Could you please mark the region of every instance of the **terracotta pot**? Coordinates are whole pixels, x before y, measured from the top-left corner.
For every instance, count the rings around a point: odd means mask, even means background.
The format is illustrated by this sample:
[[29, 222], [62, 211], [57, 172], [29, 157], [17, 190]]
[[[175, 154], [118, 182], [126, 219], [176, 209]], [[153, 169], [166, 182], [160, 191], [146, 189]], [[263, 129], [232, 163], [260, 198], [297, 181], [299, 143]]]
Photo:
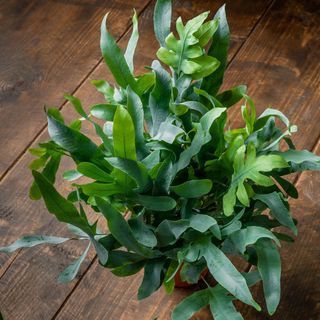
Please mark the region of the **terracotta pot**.
[[[175, 287], [178, 288], [187, 288], [192, 286], [196, 284], [187, 283], [189, 282], [182, 281], [180, 272], [182, 267], [182, 265], [176, 274], [174, 278], [175, 282]], [[207, 275], [208, 271], [207, 267], [201, 274], [202, 277], [205, 277]], [[199, 282], [201, 279], [200, 277]]]

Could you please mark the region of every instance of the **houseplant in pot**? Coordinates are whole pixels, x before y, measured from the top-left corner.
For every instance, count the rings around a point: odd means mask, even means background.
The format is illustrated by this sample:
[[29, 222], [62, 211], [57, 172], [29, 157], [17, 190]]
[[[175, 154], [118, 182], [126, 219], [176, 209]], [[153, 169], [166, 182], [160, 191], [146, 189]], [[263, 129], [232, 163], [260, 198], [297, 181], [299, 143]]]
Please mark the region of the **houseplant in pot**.
[[[168, 293], [173, 292], [178, 273], [182, 281], [192, 284], [203, 278], [207, 287], [191, 294], [176, 307], [172, 314], [173, 320], [188, 319], [198, 310], [208, 304], [215, 319], [243, 319], [232, 303], [236, 299], [261, 310], [248, 288], [261, 280], [268, 312], [273, 315], [279, 303], [281, 266], [278, 248], [281, 239], [291, 241], [291, 236], [274, 230], [281, 225], [297, 235], [296, 221], [291, 216], [288, 197], [298, 198], [298, 192], [287, 177], [291, 173], [320, 168], [320, 157], [305, 150], [296, 150], [290, 136], [298, 130], [280, 111], [269, 108], [257, 116], [254, 103], [246, 93], [246, 87], [242, 85], [219, 92], [226, 66], [229, 41], [229, 30], [223, 6], [212, 19], [208, 19], [209, 13], [205, 12], [184, 24], [180, 17], [176, 22], [176, 30], [170, 31], [171, 1], [157, 1], [154, 18], [155, 33], [160, 45], [156, 58], [144, 74], [135, 75], [133, 65], [133, 57], [138, 38], [138, 26], [136, 14], [133, 19], [133, 29], [126, 51], [122, 52], [107, 29], [107, 16], [103, 19], [101, 29], [101, 48], [106, 64], [114, 77], [116, 85], [112, 86], [103, 80], [93, 81], [93, 85], [106, 97], [106, 103], [92, 106], [88, 114], [77, 97], [66, 96], [81, 117], [67, 124], [57, 108], [46, 109], [50, 139], [29, 151], [37, 157], [30, 165], [35, 180], [29, 191], [32, 199], [43, 199], [49, 211], [60, 221], [66, 223], [73, 234], [71, 238], [88, 242], [88, 247], [81, 256], [62, 272], [58, 279], [63, 282], [71, 281], [75, 276], [90, 247], [95, 247], [101, 265], [110, 269], [116, 276], [131, 276], [143, 269], [143, 279], [137, 295], [139, 299], [146, 298], [163, 285]], [[43, 243], [59, 244], [70, 238], [43, 236], [27, 236], [0, 250], [6, 252]], [[65, 197], [58, 192], [54, 185], [61, 159], [66, 157], [74, 161], [74, 169], [63, 172], [63, 177], [74, 190]], [[244, 127], [230, 129], [227, 124], [227, 109], [235, 105], [243, 119]], [[242, 272], [229, 260], [233, 254], [257, 267], [249, 272]], [[94, 135], [100, 140], [99, 145], [81, 132], [82, 122], [92, 125]], [[206, 271], [216, 280], [215, 286], [204, 279]], [[104, 220], [109, 230], [104, 230], [97, 222]]]

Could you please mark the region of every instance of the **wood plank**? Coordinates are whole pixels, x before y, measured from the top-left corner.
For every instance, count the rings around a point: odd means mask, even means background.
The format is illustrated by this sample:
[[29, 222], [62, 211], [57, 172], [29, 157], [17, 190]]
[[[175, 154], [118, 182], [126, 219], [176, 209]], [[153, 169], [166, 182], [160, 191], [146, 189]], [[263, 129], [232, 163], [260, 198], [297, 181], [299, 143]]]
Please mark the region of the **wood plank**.
[[[320, 118], [317, 106], [318, 92], [309, 88], [316, 88], [319, 84], [319, 66], [315, 64], [317, 51], [304, 46], [303, 38], [298, 31], [303, 24], [306, 34], [314, 32], [316, 26], [312, 23], [304, 26], [300, 16], [304, 14], [314, 20], [311, 7], [296, 12], [298, 3], [292, 2], [283, 8], [283, 4], [276, 3], [266, 18], [261, 23], [241, 50], [230, 67], [226, 77], [226, 87], [240, 82], [249, 83], [250, 91], [257, 101], [259, 101], [258, 110], [273, 99], [278, 103], [274, 105], [290, 115], [292, 119], [303, 128], [306, 135], [297, 136], [295, 140], [299, 147], [305, 146], [309, 148], [313, 146], [320, 132], [317, 122]], [[179, 290], [171, 297], [166, 296], [164, 292], [160, 291], [144, 301], [138, 302], [136, 298], [136, 292], [141, 280], [141, 276], [131, 277], [127, 279], [118, 279], [95, 263], [94, 267], [90, 269], [67, 303], [63, 307], [57, 319], [77, 319], [90, 317], [90, 319], [106, 319], [110, 318], [121, 319], [151, 319], [157, 316], [161, 319], [169, 319], [171, 310], [182, 297], [191, 293], [185, 290]], [[207, 310], [203, 310], [196, 319], [210, 319]], [[300, 24], [293, 26], [294, 22], [288, 23], [286, 18], [294, 16], [295, 23], [299, 20]], [[294, 99], [289, 97], [291, 93], [300, 99], [300, 104], [293, 104]], [[275, 42], [274, 37], [279, 28], [279, 24], [282, 36]], [[238, 116], [232, 113], [233, 124], [240, 124]], [[277, 66], [276, 61], [288, 61], [288, 66]], [[305, 57], [301, 60], [291, 51], [300, 49], [300, 56]], [[273, 97], [270, 93], [274, 86], [276, 93]], [[283, 14], [286, 22], [282, 23], [280, 18]], [[254, 314], [250, 319], [257, 319]], [[302, 112], [307, 108], [308, 114]], [[293, 66], [298, 74], [292, 71]], [[271, 34], [273, 40], [270, 45]], [[291, 111], [294, 106], [295, 112]], [[260, 318], [266, 319], [265, 315]], [[317, 47], [319, 43], [313, 44]], [[313, 198], [317, 199], [315, 193]], [[267, 45], [267, 49], [262, 49]], [[303, 262], [299, 262], [302, 267]], [[286, 76], [285, 80], [281, 79]], [[303, 237], [300, 241], [304, 241]]]
[[32, 0], [13, 0], [0, 2], [0, 43], [1, 51], [0, 68], [1, 72], [0, 81], [0, 139], [0, 178], [7, 171], [10, 166], [21, 154], [44, 125], [43, 108], [45, 104], [60, 106], [63, 102], [63, 92], [73, 92], [89, 73], [99, 62], [101, 56], [99, 47], [100, 27], [101, 18], [106, 12], [110, 11], [109, 19], [112, 33], [118, 38], [131, 23], [130, 17], [134, 6], [139, 12], [149, 0], [134, 0], [129, 3], [118, 0], [111, 1], [105, 0], [50, 1]]
[[[289, 320], [293, 319], [298, 320], [315, 320], [319, 319], [320, 311], [319, 299], [320, 293], [320, 267], [319, 263], [320, 251], [319, 247], [320, 239], [320, 219], [319, 215], [320, 209], [319, 195], [320, 177], [320, 172], [304, 172], [300, 178], [297, 186], [300, 192], [300, 199], [292, 201], [292, 210], [293, 216], [297, 218], [299, 222], [299, 232], [297, 240], [292, 244], [284, 244], [281, 249], [282, 263], [282, 294], [280, 304], [278, 310], [271, 318], [275, 320]], [[241, 307], [245, 319], [252, 320], [264, 320], [269, 318], [266, 312], [260, 313], [254, 311], [246, 306]], [[257, 285], [254, 291], [259, 303], [264, 304], [261, 285]], [[315, 150], [316, 154], [320, 154], [320, 140]]]

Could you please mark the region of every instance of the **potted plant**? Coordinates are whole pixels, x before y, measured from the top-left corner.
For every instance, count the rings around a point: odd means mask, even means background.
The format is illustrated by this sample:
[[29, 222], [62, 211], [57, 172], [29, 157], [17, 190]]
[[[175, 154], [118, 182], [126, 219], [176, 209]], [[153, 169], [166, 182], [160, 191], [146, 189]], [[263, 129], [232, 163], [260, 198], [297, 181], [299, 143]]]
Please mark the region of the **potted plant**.
[[[205, 12], [184, 24], [181, 18], [177, 19], [175, 32], [170, 31], [171, 1], [159, 0], [155, 6], [154, 21], [155, 33], [160, 45], [155, 61], [144, 74], [134, 75], [133, 58], [138, 38], [138, 25], [136, 13], [133, 18], [133, 29], [126, 51], [122, 52], [106, 26], [107, 16], [103, 19], [101, 27], [101, 49], [104, 59], [116, 82], [114, 87], [102, 79], [91, 82], [105, 97], [106, 103], [92, 106], [89, 115], [75, 96], [66, 96], [81, 117], [68, 125], [57, 108], [46, 109], [50, 139], [29, 151], [37, 157], [30, 165], [35, 180], [29, 191], [32, 199], [43, 199], [49, 211], [60, 221], [67, 224], [74, 235], [70, 238], [88, 242], [88, 247], [81, 256], [62, 272], [59, 278], [61, 282], [71, 281], [75, 276], [91, 245], [95, 248], [101, 264], [117, 276], [130, 276], [144, 269], [144, 276], [138, 292], [138, 299], [144, 299], [163, 286], [169, 294], [173, 292], [176, 279], [192, 284], [197, 283], [208, 271], [217, 283], [213, 286], [206, 281], [206, 288], [193, 293], [179, 304], [172, 313], [172, 320], [187, 320], [200, 308], [209, 305], [214, 319], [243, 319], [232, 303], [236, 299], [257, 309], [262, 310], [252, 296], [249, 287], [261, 280], [267, 307], [270, 316], [275, 312], [280, 300], [280, 282], [281, 266], [278, 248], [281, 240], [292, 241], [292, 237], [273, 229], [282, 225], [297, 236], [296, 222], [291, 215], [288, 197], [298, 198], [298, 192], [292, 183], [287, 180], [287, 175], [305, 170], [320, 170], [320, 158], [306, 150], [296, 150], [290, 136], [298, 130], [280, 111], [268, 108], [258, 116], [253, 102], [246, 93], [246, 87], [242, 85], [220, 92], [227, 61], [229, 34], [224, 5], [213, 18], [208, 20], [209, 12]], [[8, 246], [0, 248], [2, 252], [11, 252], [22, 247], [31, 247], [42, 243], [59, 244], [70, 239], [53, 236], [25, 236]], [[74, 168], [63, 173], [64, 180], [74, 188], [66, 198], [56, 190], [54, 184], [60, 160], [66, 156], [73, 160]], [[244, 127], [231, 129], [227, 125], [227, 109], [243, 101], [239, 112], [244, 120]], [[228, 258], [235, 254], [256, 267], [248, 272], [241, 272]], [[97, 144], [81, 132], [81, 123], [88, 121], [101, 143]], [[107, 221], [108, 231], [99, 229], [97, 225], [98, 219]]]

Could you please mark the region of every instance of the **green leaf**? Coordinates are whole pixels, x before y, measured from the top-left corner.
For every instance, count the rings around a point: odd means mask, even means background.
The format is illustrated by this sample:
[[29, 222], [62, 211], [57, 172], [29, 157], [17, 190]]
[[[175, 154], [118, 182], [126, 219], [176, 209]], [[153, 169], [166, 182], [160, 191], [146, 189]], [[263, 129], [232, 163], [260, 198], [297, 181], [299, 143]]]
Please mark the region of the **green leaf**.
[[66, 283], [72, 281], [76, 276], [79, 270], [82, 263], [86, 257], [88, 253], [90, 246], [90, 242], [86, 249], [81, 256], [66, 268], [59, 276], [58, 281], [61, 283]]
[[228, 236], [224, 243], [224, 246], [228, 246], [231, 244], [235, 249], [237, 253], [244, 254], [247, 246], [255, 244], [259, 239], [263, 238], [267, 238], [272, 240], [276, 242], [276, 244], [280, 246], [280, 243], [276, 236], [274, 236], [272, 232], [265, 228], [257, 226], [249, 226], [249, 227], [237, 231]]
[[264, 155], [256, 157], [256, 152], [253, 144], [251, 142], [248, 146], [246, 157], [245, 156], [246, 147], [244, 145], [239, 148], [236, 153], [233, 166], [234, 170], [231, 183], [228, 191], [223, 198], [223, 206], [225, 215], [229, 216], [233, 213], [233, 209], [236, 203], [236, 198], [238, 198], [243, 205], [248, 206], [249, 204], [249, 198], [245, 186], [245, 182], [248, 178], [253, 181], [258, 185], [265, 186], [270, 186], [274, 184], [273, 180], [259, 172], [269, 172], [276, 168], [284, 168], [289, 167], [287, 163], [281, 156], [275, 155]]
[[196, 133], [192, 141], [190, 146], [181, 153], [178, 161], [176, 164], [176, 170], [177, 172], [183, 169], [188, 166], [192, 158], [199, 153], [203, 145], [207, 144], [211, 140], [210, 129], [216, 120], [223, 114], [226, 109], [224, 108], [214, 108], [206, 113], [200, 120], [200, 125], [196, 126]]
[[155, 232], [156, 236], [158, 240], [158, 245], [161, 246], [165, 246], [170, 245], [176, 242], [179, 238], [189, 227], [189, 222], [186, 220], [179, 220], [175, 221], [165, 220], [160, 223]]
[[[144, 258], [134, 253], [126, 251], [116, 250], [114, 250], [109, 252], [109, 258], [105, 266], [109, 268], [116, 268], [133, 263], [138, 262], [144, 261]], [[106, 249], [111, 250], [111, 247]]]
[[290, 182], [275, 174], [272, 174], [273, 178], [278, 182], [287, 195], [295, 199], [299, 198], [298, 197], [298, 191], [294, 185]]
[[205, 270], [206, 266], [205, 262], [196, 264], [192, 264], [185, 262], [184, 262], [180, 271], [181, 280], [187, 282], [191, 284], [195, 284], [198, 283], [199, 280], [202, 272]]
[[157, 196], [141, 195], [137, 195], [137, 197], [133, 198], [146, 208], [151, 210], [158, 211], [168, 211], [174, 209], [176, 206], [176, 202], [173, 198], [165, 196]]
[[81, 102], [80, 99], [77, 98], [71, 95], [65, 94], [64, 97], [72, 104], [74, 108], [82, 117], [86, 118], [88, 117], [85, 111], [84, 110]]
[[270, 239], [260, 239], [255, 246], [258, 257], [258, 264], [257, 266], [263, 282], [263, 288], [267, 306], [268, 312], [272, 316], [276, 310], [280, 300], [281, 290], [280, 286], [281, 268], [281, 262], [279, 253], [276, 247]]
[[48, 113], [48, 128], [49, 134], [53, 141], [66, 150], [71, 153], [73, 157], [74, 157], [80, 161], [89, 161], [96, 156], [102, 155], [101, 151], [97, 147], [91, 140], [81, 133], [64, 125], [64, 124], [54, 118]]
[[276, 192], [271, 192], [273, 193], [265, 194], [256, 194], [253, 198], [256, 200], [262, 201], [265, 204], [270, 208], [272, 216], [276, 219], [283, 225], [291, 229], [296, 236], [297, 234], [297, 228], [292, 219], [290, 211], [284, 203], [280, 194]]
[[157, 0], [154, 11], [154, 29], [156, 37], [159, 42], [161, 46], [164, 46], [166, 37], [168, 36], [170, 32], [170, 28], [172, 11], [172, 7], [171, 0]]
[[104, 200], [96, 196], [96, 202], [98, 207], [101, 212], [106, 218], [108, 223], [108, 227], [110, 231], [117, 241], [129, 250], [130, 250], [144, 257], [154, 257], [156, 254], [150, 249], [145, 247], [138, 243], [133, 234], [128, 224], [121, 214], [114, 209], [111, 205]]
[[114, 97], [114, 88], [110, 86], [108, 82], [104, 80], [92, 80], [91, 83], [92, 84], [94, 85], [98, 92], [102, 93], [107, 101], [110, 102], [114, 102], [113, 95]]
[[190, 226], [191, 228], [200, 232], [203, 233], [210, 229], [212, 233], [216, 238], [221, 239], [221, 236], [220, 229], [217, 222], [213, 217], [203, 214], [195, 214], [190, 217]]
[[300, 164], [304, 162], [316, 162], [320, 163], [320, 156], [318, 156], [313, 153], [306, 150], [295, 150], [289, 149], [288, 151], [282, 152], [275, 153], [275, 154], [279, 154], [281, 156], [288, 162], [292, 162], [298, 164]]
[[197, 101], [183, 101], [185, 102], [181, 102], [181, 105], [185, 106], [192, 110], [197, 111], [202, 115], [203, 115], [209, 111], [209, 109], [201, 103]]
[[239, 312], [238, 313], [236, 309], [232, 302], [233, 298], [233, 297], [229, 296], [225, 290], [220, 286], [218, 285], [212, 289], [210, 289], [210, 297], [209, 299], [210, 309], [215, 320], [243, 320], [243, 318]]
[[115, 40], [108, 31], [106, 25], [108, 15], [105, 15], [102, 21], [101, 28], [101, 34], [100, 45], [102, 54], [105, 61], [116, 81], [121, 87], [125, 89], [129, 85], [134, 91], [135, 89], [136, 83], [128, 65], [122, 52]]
[[209, 94], [216, 95], [223, 81], [224, 74], [227, 64], [228, 51], [230, 39], [230, 33], [225, 11], [225, 5], [223, 5], [217, 12], [214, 18], [218, 20], [219, 24], [217, 31], [213, 34], [212, 43], [208, 51], [208, 55], [217, 59], [220, 63], [219, 67], [215, 72], [203, 79], [202, 83], [201, 88], [208, 92]]
[[147, 153], [146, 146], [145, 148], [144, 127], [144, 116], [143, 105], [141, 100], [139, 96], [129, 87], [127, 89], [127, 109], [131, 117], [132, 121], [134, 125], [135, 134], [135, 138], [138, 155], [140, 159], [144, 157]]
[[[53, 154], [50, 159], [46, 164], [42, 171], [43, 176], [47, 178], [50, 183], [54, 184], [57, 172], [60, 164], [61, 156], [60, 154]], [[32, 200], [39, 200], [41, 197], [41, 193], [38, 186], [37, 185], [34, 180], [31, 186], [29, 191], [29, 195]]]
[[83, 176], [84, 175], [79, 172], [80, 171], [74, 170], [66, 170], [68, 171], [64, 171], [63, 176], [64, 179], [69, 181], [73, 181], [78, 179], [79, 178]]
[[173, 144], [177, 137], [182, 135], [185, 134], [184, 130], [174, 125], [169, 122], [162, 122], [160, 125], [157, 135], [156, 135], [152, 138], [155, 140], [163, 141], [169, 144]]
[[185, 74], [191, 75], [192, 79], [198, 79], [211, 73], [218, 67], [219, 61], [213, 57], [205, 56], [201, 45], [204, 46], [208, 38], [207, 30], [210, 38], [210, 32], [214, 32], [215, 24], [209, 24], [202, 25], [210, 12], [205, 12], [187, 22], [185, 26], [183, 24], [181, 18], [178, 18], [176, 27], [180, 38], [179, 40], [176, 39], [173, 33], [171, 33], [166, 37], [164, 45], [157, 51], [157, 57], [163, 62], [174, 68], [179, 76], [181, 71]]
[[99, 262], [103, 265], [105, 265], [107, 263], [109, 256], [108, 250], [98, 241], [91, 237], [91, 243], [93, 244], [99, 259]]
[[153, 248], [157, 245], [157, 241], [156, 237], [151, 229], [150, 229], [141, 221], [138, 216], [138, 218], [128, 220], [128, 223], [135, 237], [139, 243], [147, 247]]
[[205, 289], [196, 292], [190, 295], [177, 305], [173, 311], [172, 316], [172, 320], [186, 320], [191, 318], [196, 312], [204, 307], [209, 304], [209, 300], [210, 294], [209, 289]]
[[136, 181], [138, 187], [135, 191], [143, 193], [150, 189], [152, 184], [151, 178], [149, 177], [148, 172], [146, 168], [142, 163], [132, 160], [113, 157], [114, 158], [106, 158], [107, 161], [115, 168], [116, 168], [130, 176], [130, 177]]
[[110, 104], [95, 104], [97, 105], [93, 105], [90, 110], [91, 115], [99, 119], [101, 119], [107, 121], [113, 121], [115, 112], [116, 112], [117, 106], [118, 105]]
[[207, 262], [208, 269], [217, 282], [226, 289], [233, 295], [238, 299], [247, 304], [252, 306], [258, 310], [261, 310], [259, 305], [253, 300], [252, 296], [244, 278], [237, 270], [228, 258], [224, 254], [221, 250], [211, 243], [210, 239], [205, 239], [191, 246], [189, 250], [191, 250], [187, 256], [187, 262], [191, 252], [192, 259], [197, 259], [202, 256], [204, 257]]
[[212, 187], [212, 183], [211, 180], [207, 179], [203, 179], [201, 180], [190, 180], [176, 186], [171, 186], [170, 189], [172, 191], [181, 197], [188, 198], [198, 198], [204, 195], [209, 193]]
[[115, 115], [113, 125], [114, 156], [126, 159], [136, 160], [135, 134], [134, 125], [129, 113], [123, 106], [118, 106]]
[[59, 221], [71, 224], [76, 226], [89, 235], [92, 235], [92, 230], [87, 220], [83, 217], [79, 215], [78, 211], [74, 205], [59, 194], [51, 183], [39, 172], [33, 171], [32, 174], [44, 200], [47, 208], [50, 213], [54, 214]]
[[161, 163], [156, 177], [154, 180], [154, 184], [153, 193], [155, 195], [166, 195], [169, 193], [169, 189], [171, 182], [173, 178], [173, 168], [172, 163], [170, 159], [167, 159]]
[[227, 90], [217, 95], [216, 98], [224, 107], [228, 108], [232, 106], [238, 102], [242, 99], [244, 94], [246, 94], [247, 88], [245, 85], [240, 85], [228, 90]]
[[133, 63], [133, 59], [135, 51], [138, 41], [139, 37], [138, 26], [138, 19], [136, 11], [134, 9], [134, 14], [132, 20], [132, 31], [131, 36], [128, 42], [126, 50], [124, 56], [130, 70], [133, 73], [134, 68]]
[[165, 260], [150, 260], [146, 263], [145, 268], [145, 270], [143, 280], [138, 290], [138, 299], [141, 300], [148, 297], [149, 296], [153, 293], [160, 288], [162, 281], [162, 271], [164, 264]]
[[125, 277], [133, 275], [137, 273], [144, 267], [145, 263], [145, 261], [138, 261], [136, 262], [130, 263], [120, 266], [116, 268], [111, 271], [114, 275], [121, 277]]
[[105, 197], [120, 193], [123, 193], [123, 188], [117, 184], [115, 183], [90, 183], [88, 184], [80, 185], [78, 186], [82, 188], [83, 193], [89, 196], [94, 196]]
[[166, 70], [162, 68], [159, 62], [155, 60], [152, 64], [152, 68], [156, 78], [155, 86], [151, 92], [149, 99], [149, 106], [151, 114], [152, 120], [152, 128], [149, 128], [153, 136], [157, 133], [162, 122], [164, 122], [169, 114], [169, 105], [171, 94], [171, 80], [170, 76]]
[[89, 162], [82, 162], [78, 164], [77, 169], [78, 172], [85, 176], [96, 180], [102, 182], [113, 182], [114, 180], [109, 174], [94, 164]]
[[23, 248], [29, 248], [37, 245], [44, 244], [59, 244], [67, 241], [71, 239], [69, 238], [58, 237], [52, 236], [30, 235], [32, 236], [24, 236], [17, 240], [11, 244], [5, 247], [0, 247], [0, 252], [7, 253], [11, 253], [18, 249]]
[[213, 20], [207, 22], [202, 25], [194, 34], [195, 37], [199, 40], [198, 45], [202, 47], [202, 48], [206, 46], [206, 45], [212, 38], [213, 34], [217, 31], [219, 23], [217, 19], [213, 19]]

